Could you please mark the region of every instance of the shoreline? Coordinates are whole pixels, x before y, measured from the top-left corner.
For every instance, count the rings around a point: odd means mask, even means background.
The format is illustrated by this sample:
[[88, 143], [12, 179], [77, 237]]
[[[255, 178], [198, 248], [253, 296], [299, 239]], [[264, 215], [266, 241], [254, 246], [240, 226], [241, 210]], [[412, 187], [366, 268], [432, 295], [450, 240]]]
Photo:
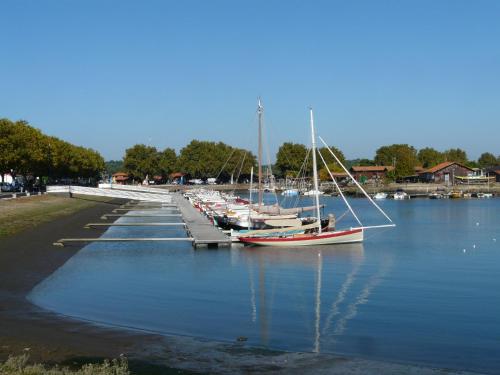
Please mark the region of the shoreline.
[[[208, 373], [231, 374], [245, 373], [328, 374], [422, 374], [427, 375], [441, 374], [445, 370], [426, 366], [364, 359], [340, 355], [274, 351], [269, 349], [250, 347], [238, 342], [226, 343], [188, 337], [168, 336], [136, 330], [105, 326], [75, 319], [44, 310], [30, 303], [26, 297], [34, 287], [62, 265], [84, 246], [71, 245], [63, 248], [52, 246], [53, 242], [62, 237], [83, 236], [90, 230], [82, 228], [85, 224], [106, 213], [118, 202], [97, 202], [93, 207], [83, 209], [69, 216], [63, 216], [3, 239], [0, 243], [0, 360], [5, 360], [8, 355], [16, 355], [26, 352], [30, 352], [30, 361], [51, 364], [74, 365], [116, 358], [123, 354], [128, 358], [131, 371], [135, 374], [174, 374]], [[473, 374], [469, 372], [447, 369], [446, 374]], [[97, 236], [104, 230], [93, 230]]]

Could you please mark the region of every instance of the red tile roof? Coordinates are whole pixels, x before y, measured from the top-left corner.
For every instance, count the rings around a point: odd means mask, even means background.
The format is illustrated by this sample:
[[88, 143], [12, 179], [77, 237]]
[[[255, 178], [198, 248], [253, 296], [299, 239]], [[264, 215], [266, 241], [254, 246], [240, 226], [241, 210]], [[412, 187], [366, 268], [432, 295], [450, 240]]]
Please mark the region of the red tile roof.
[[180, 172], [174, 172], [176, 173], [171, 173], [170, 176], [170, 178], [179, 178], [184, 176], [187, 174]]
[[438, 164], [435, 166], [422, 171], [419, 173], [434, 173], [438, 171], [448, 167], [454, 164], [456, 164], [464, 168], [468, 169], [472, 171], [472, 169], [459, 163], [455, 162], [445, 162]]
[[391, 166], [353, 166], [351, 167], [354, 172], [377, 172], [392, 171], [394, 168]]

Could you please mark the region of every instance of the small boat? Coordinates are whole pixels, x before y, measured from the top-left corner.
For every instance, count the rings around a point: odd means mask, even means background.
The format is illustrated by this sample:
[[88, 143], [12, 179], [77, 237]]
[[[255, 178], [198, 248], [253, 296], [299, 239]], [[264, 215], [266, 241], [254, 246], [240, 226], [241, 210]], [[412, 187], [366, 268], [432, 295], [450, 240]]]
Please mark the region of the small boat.
[[410, 197], [407, 193], [402, 190], [397, 190], [393, 195], [393, 199], [396, 200], [401, 200], [410, 199]]
[[299, 194], [299, 190], [297, 189], [287, 189], [283, 191], [282, 191], [281, 195], [284, 196], [298, 196]]
[[429, 199], [441, 199], [443, 198], [443, 194], [442, 194], [438, 192], [433, 192], [428, 195]]
[[302, 194], [305, 196], [324, 195], [322, 194], [325, 194], [321, 191], [317, 190], [308, 190], [310, 191], [306, 191]]
[[383, 192], [380, 192], [376, 193], [373, 197], [373, 199], [380, 200], [386, 199], [388, 195], [387, 193]]
[[494, 197], [492, 193], [477, 193], [477, 198], [482, 199], [486, 199]]
[[463, 193], [460, 191], [452, 191], [449, 193], [449, 197], [453, 199], [459, 199], [463, 197]]

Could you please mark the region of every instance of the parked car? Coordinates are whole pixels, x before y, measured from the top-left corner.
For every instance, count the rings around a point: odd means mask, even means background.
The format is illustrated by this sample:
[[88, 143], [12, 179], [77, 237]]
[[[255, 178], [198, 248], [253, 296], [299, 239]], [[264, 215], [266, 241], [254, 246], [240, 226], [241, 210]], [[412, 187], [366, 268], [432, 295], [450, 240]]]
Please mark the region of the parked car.
[[5, 182], [1, 183], [1, 191], [4, 192], [12, 192], [16, 191], [15, 188], [15, 186], [9, 183]]

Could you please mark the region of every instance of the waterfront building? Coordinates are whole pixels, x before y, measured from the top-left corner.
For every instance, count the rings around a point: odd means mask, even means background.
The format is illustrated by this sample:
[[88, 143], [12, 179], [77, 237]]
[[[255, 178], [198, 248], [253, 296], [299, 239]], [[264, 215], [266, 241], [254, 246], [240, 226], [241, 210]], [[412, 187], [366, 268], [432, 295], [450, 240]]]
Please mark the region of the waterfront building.
[[359, 182], [364, 183], [370, 180], [374, 181], [381, 180], [387, 177], [388, 172], [393, 171], [395, 167], [391, 166], [351, 166], [350, 171], [351, 175]]
[[457, 177], [465, 177], [474, 174], [474, 170], [466, 166], [456, 162], [444, 162], [435, 166], [422, 171], [419, 175], [422, 182], [439, 183], [453, 183]]
[[129, 178], [128, 174], [124, 172], [117, 172], [112, 175], [112, 183], [119, 184], [125, 184], [128, 182]]

